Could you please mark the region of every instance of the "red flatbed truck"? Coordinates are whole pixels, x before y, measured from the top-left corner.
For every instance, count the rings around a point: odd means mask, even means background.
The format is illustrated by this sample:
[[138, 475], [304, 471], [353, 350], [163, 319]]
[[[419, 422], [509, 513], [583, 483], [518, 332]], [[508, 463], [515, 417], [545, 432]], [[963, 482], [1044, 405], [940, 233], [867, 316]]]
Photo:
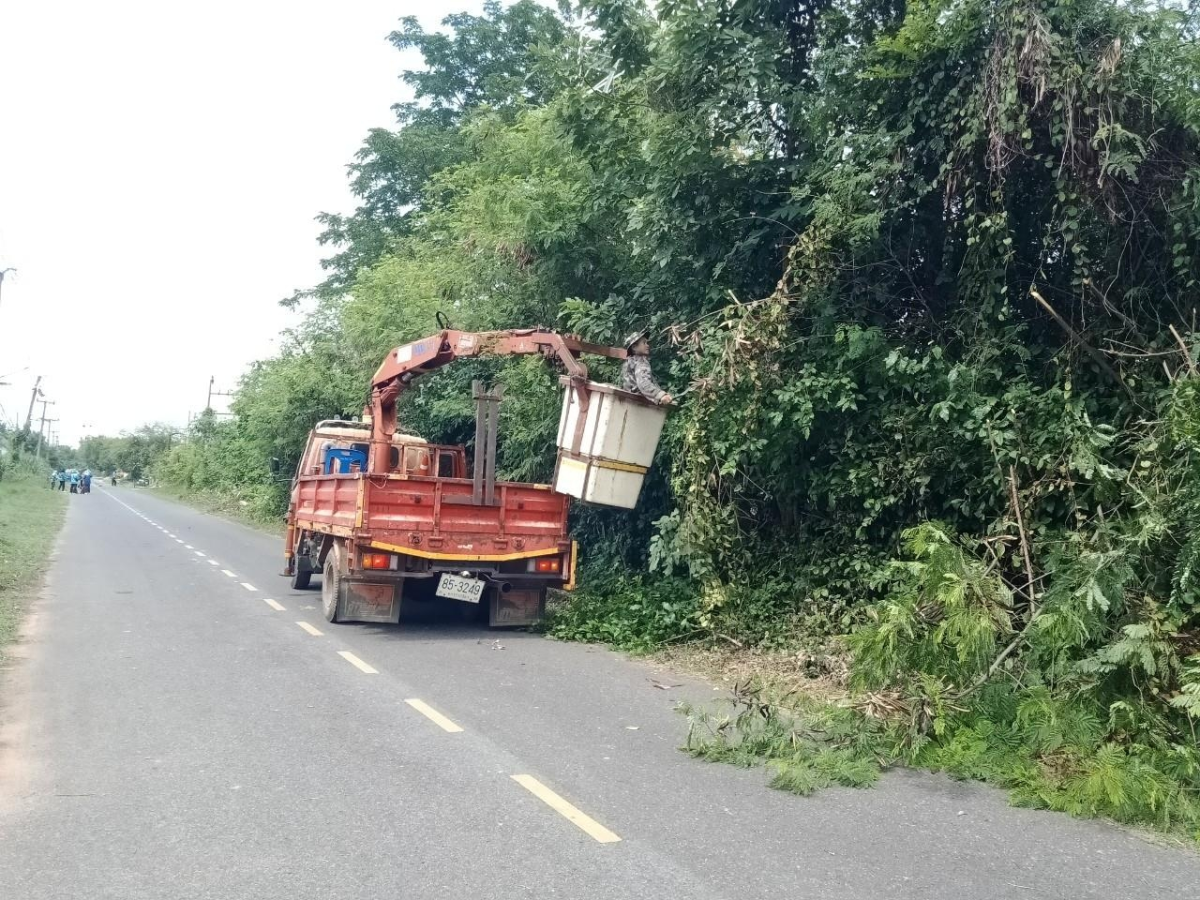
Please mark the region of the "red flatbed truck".
[[586, 385], [588, 372], [578, 357], [586, 353], [623, 359], [624, 349], [585, 343], [572, 336], [536, 329], [478, 333], [447, 330], [391, 351], [372, 379], [371, 399], [361, 422], [323, 421], [313, 429], [293, 479], [285, 543], [285, 572], [296, 589], [308, 588], [313, 574], [321, 575], [322, 611], [328, 622], [398, 622], [401, 606], [456, 603], [464, 610], [486, 611], [488, 623], [497, 626], [533, 624], [543, 616], [548, 588], [573, 588], [578, 548], [568, 532], [569, 497], [543, 484], [497, 482], [495, 478], [496, 432], [502, 388], [490, 393], [475, 383], [477, 411], [473, 469], [468, 473], [466, 448], [431, 444], [397, 429], [396, 400], [414, 378], [459, 358], [536, 353], [562, 364], [568, 379]]

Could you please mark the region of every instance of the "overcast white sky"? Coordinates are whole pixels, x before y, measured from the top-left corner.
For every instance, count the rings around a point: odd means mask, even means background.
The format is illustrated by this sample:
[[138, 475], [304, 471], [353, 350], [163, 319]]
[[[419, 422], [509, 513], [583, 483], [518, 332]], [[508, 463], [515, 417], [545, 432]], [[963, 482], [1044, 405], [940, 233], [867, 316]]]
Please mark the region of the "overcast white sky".
[[158, 420], [181, 424], [204, 405], [210, 375], [227, 390], [251, 361], [272, 353], [277, 333], [296, 319], [276, 301], [320, 280], [317, 212], [352, 209], [344, 170], [370, 127], [392, 125], [390, 105], [408, 96], [397, 76], [419, 59], [398, 53], [385, 39], [403, 15], [418, 15], [428, 28], [452, 11], [480, 9], [479, 0], [214, 0], [200, 5], [141, 0], [105, 2], [10, 0], [0, 3], [0, 267], [15, 266], [0, 295], [0, 382], [0, 417], [23, 424], [34, 379], [40, 375], [64, 444]]

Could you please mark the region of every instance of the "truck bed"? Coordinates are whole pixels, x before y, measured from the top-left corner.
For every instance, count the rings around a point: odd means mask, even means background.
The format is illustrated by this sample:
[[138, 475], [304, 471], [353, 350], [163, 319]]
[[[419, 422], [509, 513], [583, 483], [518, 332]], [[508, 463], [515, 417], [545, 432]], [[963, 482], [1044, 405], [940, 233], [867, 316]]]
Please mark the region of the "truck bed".
[[415, 556], [436, 559], [494, 560], [519, 558], [561, 552], [568, 546], [567, 519], [569, 499], [544, 485], [500, 482], [496, 483], [496, 505], [472, 505], [472, 480], [408, 476], [377, 476], [357, 473], [301, 476], [295, 494], [295, 523], [299, 528], [328, 533]]

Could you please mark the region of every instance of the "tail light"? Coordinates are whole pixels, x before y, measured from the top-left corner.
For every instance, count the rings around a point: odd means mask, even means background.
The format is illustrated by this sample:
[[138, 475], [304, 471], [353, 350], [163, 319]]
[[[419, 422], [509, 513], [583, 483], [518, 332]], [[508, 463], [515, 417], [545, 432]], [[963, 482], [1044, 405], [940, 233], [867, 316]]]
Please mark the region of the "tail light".
[[529, 563], [529, 571], [541, 574], [552, 574], [561, 572], [562, 566], [562, 562], [559, 556], [531, 559]]
[[391, 554], [385, 553], [364, 553], [361, 557], [361, 563], [363, 568], [368, 569], [389, 569], [391, 565]]

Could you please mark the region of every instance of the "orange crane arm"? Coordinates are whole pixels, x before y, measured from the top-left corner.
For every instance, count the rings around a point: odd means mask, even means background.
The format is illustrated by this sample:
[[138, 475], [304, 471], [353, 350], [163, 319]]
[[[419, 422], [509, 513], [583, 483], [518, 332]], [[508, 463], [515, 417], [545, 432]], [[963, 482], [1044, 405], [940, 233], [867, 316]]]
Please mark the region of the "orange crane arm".
[[559, 360], [573, 380], [586, 381], [588, 368], [577, 358], [583, 353], [621, 359], [627, 355], [624, 349], [585, 342], [575, 336], [542, 329], [524, 329], [487, 332], [469, 332], [447, 329], [434, 335], [397, 347], [389, 353], [372, 378], [370, 407], [363, 411], [372, 417], [372, 442], [369, 469], [373, 474], [387, 473], [392, 436], [396, 430], [396, 403], [399, 396], [416, 377], [439, 368], [457, 359], [509, 355], [540, 355]]

